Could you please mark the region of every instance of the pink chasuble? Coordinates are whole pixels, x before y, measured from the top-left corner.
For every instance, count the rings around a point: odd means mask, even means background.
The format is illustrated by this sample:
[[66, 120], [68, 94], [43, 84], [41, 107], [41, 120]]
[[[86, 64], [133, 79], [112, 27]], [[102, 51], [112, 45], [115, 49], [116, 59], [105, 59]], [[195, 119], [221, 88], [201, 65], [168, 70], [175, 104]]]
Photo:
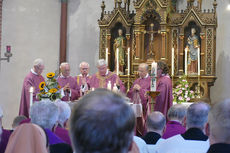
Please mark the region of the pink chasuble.
[[172, 105], [173, 101], [172, 90], [172, 83], [170, 77], [168, 75], [160, 77], [157, 81], [157, 89], [155, 90], [160, 91], [160, 95], [156, 97], [156, 103], [154, 107], [155, 112], [156, 111], [159, 111], [163, 113], [166, 117], [167, 115], [168, 110]]
[[118, 76], [114, 73], [109, 71], [107, 75], [105, 76], [98, 75], [100, 74], [98, 72], [91, 77], [90, 82], [89, 82], [91, 90], [93, 88], [97, 89], [95, 88], [107, 88], [107, 85], [110, 80], [111, 82], [112, 89], [115, 83], [120, 86], [120, 90], [123, 94], [124, 92], [125, 94], [126, 90], [123, 83], [122, 82]]
[[37, 93], [41, 92], [40, 91], [39, 86], [40, 83], [44, 81], [44, 80], [43, 76], [34, 74], [31, 71], [25, 78], [23, 84], [23, 86], [21, 96], [20, 106], [19, 115], [25, 115], [23, 116], [29, 117], [30, 100], [30, 95], [29, 90], [31, 86], [34, 87], [33, 100], [33, 102], [39, 100], [36, 97]]
[[65, 101], [73, 101], [78, 99], [80, 95], [80, 89], [78, 85], [77, 84], [76, 80], [72, 77], [70, 76], [66, 78], [64, 77], [59, 76], [57, 79], [58, 82], [62, 89], [66, 84], [70, 83], [69, 84], [71, 92], [71, 97], [68, 95], [70, 94], [65, 92], [65, 96], [60, 100]]
[[[146, 122], [147, 116], [150, 112], [151, 108], [150, 101], [151, 103], [151, 99], [148, 95], [147, 97], [147, 92], [150, 91], [150, 87], [151, 79], [149, 75], [148, 77], [144, 78], [139, 78], [136, 80], [134, 82], [127, 95], [135, 104], [136, 98], [138, 93], [141, 100], [143, 112], [143, 117], [141, 118], [137, 118], [136, 135], [139, 136], [143, 136], [146, 129]], [[135, 84], [138, 84], [141, 88], [139, 92], [138, 91], [134, 91], [133, 88]]]

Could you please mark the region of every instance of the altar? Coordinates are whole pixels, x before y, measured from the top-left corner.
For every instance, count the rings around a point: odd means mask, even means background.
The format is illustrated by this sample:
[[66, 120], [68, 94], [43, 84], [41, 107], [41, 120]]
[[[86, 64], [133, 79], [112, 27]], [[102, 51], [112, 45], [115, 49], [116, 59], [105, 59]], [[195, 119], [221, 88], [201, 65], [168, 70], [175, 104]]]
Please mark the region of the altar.
[[198, 0], [187, 0], [187, 6], [185, 10], [177, 10], [176, 5], [177, 1], [165, 0], [135, 0], [133, 3], [135, 9], [130, 11], [131, 0], [114, 0], [114, 9], [110, 11], [105, 11], [106, 5], [104, 0], [101, 5], [101, 16], [98, 22], [100, 30], [99, 53], [99, 59], [103, 58], [107, 60], [110, 71], [116, 71], [116, 51], [114, 45], [120, 48], [122, 55], [118, 55], [122, 58], [121, 64], [117, 70], [119, 69], [119, 75], [128, 90], [131, 85], [138, 76], [137, 68], [140, 63], [146, 63], [150, 65], [153, 61], [157, 62], [161, 60], [166, 62], [170, 68], [170, 74], [174, 85], [174, 87], [180, 76], [185, 75], [189, 83], [189, 87], [198, 93], [196, 97], [192, 101], [203, 99], [208, 99], [210, 102], [210, 88], [213, 86], [216, 79], [216, 39], [217, 17], [216, 11], [217, 5], [216, 0], [213, 0], [213, 7], [207, 10], [203, 9]]

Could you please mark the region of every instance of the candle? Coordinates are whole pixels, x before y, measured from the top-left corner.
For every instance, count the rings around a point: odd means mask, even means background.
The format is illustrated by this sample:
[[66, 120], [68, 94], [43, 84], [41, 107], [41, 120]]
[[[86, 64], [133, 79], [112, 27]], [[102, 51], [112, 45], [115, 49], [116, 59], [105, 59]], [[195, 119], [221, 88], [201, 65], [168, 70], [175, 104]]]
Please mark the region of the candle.
[[185, 75], [187, 75], [187, 56], [188, 48], [185, 48]]
[[106, 54], [105, 57], [106, 55], [105, 59], [106, 57], [106, 62], [108, 65], [108, 48], [106, 48]]
[[171, 75], [174, 76], [174, 48], [172, 48], [172, 54], [171, 67], [171, 72], [172, 70]]
[[117, 75], [119, 75], [119, 49], [117, 47], [116, 53], [117, 57], [116, 55], [116, 65], [117, 71]]
[[151, 86], [150, 91], [156, 91], [156, 84], [157, 70], [157, 63], [155, 62], [154, 61], [151, 65]]
[[200, 77], [200, 48], [198, 48], [198, 74]]
[[111, 81], [108, 81], [107, 88], [109, 90], [113, 89], [112, 88]]
[[130, 46], [128, 49], [128, 61], [127, 59], [128, 65], [127, 63], [128, 67], [128, 75], [130, 75]]
[[33, 104], [33, 94], [34, 90], [33, 92], [34, 88], [32, 86], [29, 88], [30, 98], [30, 108]]

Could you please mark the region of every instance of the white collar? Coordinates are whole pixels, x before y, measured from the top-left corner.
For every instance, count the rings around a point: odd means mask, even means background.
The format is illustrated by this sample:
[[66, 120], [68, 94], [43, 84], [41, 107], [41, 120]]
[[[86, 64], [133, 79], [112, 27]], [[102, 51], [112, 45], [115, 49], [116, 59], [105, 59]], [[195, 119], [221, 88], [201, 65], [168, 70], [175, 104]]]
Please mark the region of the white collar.
[[107, 76], [109, 72], [108, 68], [105, 75]]
[[141, 79], [145, 79], [149, 77], [149, 76], [148, 72], [144, 78]]
[[[81, 74], [77, 75], [83, 77], [83, 75]], [[86, 77], [90, 76], [89, 75], [88, 73]]]
[[33, 69], [32, 67], [31, 72], [32, 73], [36, 75], [38, 75]]
[[60, 78], [68, 78], [70, 76], [64, 77], [62, 74], [62, 72], [60, 75]]

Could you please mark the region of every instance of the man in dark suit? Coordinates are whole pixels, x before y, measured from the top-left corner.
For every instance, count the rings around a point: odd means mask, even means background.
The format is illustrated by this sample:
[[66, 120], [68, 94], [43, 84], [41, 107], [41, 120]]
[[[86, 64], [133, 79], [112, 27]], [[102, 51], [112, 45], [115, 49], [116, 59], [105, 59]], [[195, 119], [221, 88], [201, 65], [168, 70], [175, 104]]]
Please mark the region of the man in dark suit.
[[148, 115], [146, 123], [147, 125], [146, 124], [147, 128], [147, 132], [146, 135], [142, 137], [143, 139], [146, 143], [147, 144], [156, 144], [161, 137], [163, 133], [165, 126], [166, 122], [166, 118], [165, 117], [161, 112], [155, 111], [153, 112], [149, 115]]
[[209, 140], [211, 145], [207, 153], [230, 153], [230, 99], [227, 99], [223, 101], [216, 104], [211, 110], [208, 117], [208, 123], [206, 127], [206, 132], [209, 136]]

